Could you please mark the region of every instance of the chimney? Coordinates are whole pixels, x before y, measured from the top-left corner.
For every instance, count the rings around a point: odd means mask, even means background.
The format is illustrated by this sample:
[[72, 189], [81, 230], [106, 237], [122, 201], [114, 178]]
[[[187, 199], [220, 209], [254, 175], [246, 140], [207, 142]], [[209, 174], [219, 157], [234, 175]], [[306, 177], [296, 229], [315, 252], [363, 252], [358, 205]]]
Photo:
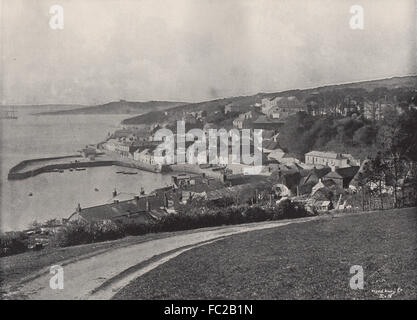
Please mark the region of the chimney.
[[168, 208], [168, 198], [166, 193], [164, 193], [164, 207], [167, 208]]
[[80, 203], [78, 203], [76, 210], [77, 213], [80, 213], [82, 209], [81, 208]]
[[151, 206], [149, 201], [149, 197], [147, 197], [146, 200], [146, 211], [150, 211], [151, 210]]

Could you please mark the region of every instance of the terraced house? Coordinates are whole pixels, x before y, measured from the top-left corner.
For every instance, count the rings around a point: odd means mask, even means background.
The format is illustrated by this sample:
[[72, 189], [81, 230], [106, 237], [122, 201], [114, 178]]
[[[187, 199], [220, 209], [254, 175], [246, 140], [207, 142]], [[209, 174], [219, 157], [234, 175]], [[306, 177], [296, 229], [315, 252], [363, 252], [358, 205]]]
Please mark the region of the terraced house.
[[359, 165], [359, 160], [353, 158], [353, 156], [349, 154], [344, 154], [333, 152], [311, 151], [305, 154], [305, 163], [308, 165], [321, 165], [331, 167], [336, 167], [340, 168], [349, 167], [353, 165]]

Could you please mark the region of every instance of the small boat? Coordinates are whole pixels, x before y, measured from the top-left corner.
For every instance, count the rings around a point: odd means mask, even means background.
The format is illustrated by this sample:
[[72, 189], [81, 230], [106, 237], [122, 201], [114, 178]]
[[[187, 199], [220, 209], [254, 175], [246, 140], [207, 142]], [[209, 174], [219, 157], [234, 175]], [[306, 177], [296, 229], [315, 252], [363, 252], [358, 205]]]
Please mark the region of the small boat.
[[63, 173], [65, 171], [62, 169], [58, 171], [60, 172], [58, 173]]
[[29, 196], [33, 196], [33, 193], [31, 192], [27, 195]]
[[68, 170], [71, 172], [74, 170], [71, 168]]
[[118, 171], [115, 173], [120, 174], [124, 174], [126, 172], [124, 171]]
[[137, 174], [137, 172], [124, 172], [124, 174], [132, 175]]
[[98, 188], [94, 188], [94, 191], [98, 192], [100, 190]]
[[77, 168], [74, 170], [79, 171], [83, 171], [87, 169], [85, 168]]

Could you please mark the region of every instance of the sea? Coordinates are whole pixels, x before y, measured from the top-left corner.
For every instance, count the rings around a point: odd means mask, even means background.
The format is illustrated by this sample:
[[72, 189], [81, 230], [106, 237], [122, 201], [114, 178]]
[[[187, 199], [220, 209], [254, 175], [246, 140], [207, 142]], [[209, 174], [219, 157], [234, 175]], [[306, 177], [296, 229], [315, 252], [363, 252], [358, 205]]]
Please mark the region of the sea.
[[[0, 230], [4, 232], [23, 230], [29, 227], [34, 221], [41, 222], [55, 218], [67, 218], [72, 214], [79, 203], [83, 208], [111, 202], [113, 189], [127, 198], [139, 193], [142, 188], [147, 193], [157, 188], [169, 185], [172, 177], [168, 174], [153, 173], [137, 170], [138, 174], [132, 175], [117, 174], [116, 172], [127, 169], [114, 166], [106, 167], [88, 168], [84, 171], [70, 171], [46, 173], [22, 180], [6, 180], [9, 169], [24, 159], [49, 157], [75, 154], [79, 150], [88, 144], [104, 141], [107, 135], [119, 127], [122, 120], [133, 115], [33, 115], [38, 112], [49, 111], [38, 107], [21, 106], [14, 108], [19, 119], [0, 119], [0, 160], [1, 164], [0, 205]], [[54, 106], [48, 106], [50, 110]]]

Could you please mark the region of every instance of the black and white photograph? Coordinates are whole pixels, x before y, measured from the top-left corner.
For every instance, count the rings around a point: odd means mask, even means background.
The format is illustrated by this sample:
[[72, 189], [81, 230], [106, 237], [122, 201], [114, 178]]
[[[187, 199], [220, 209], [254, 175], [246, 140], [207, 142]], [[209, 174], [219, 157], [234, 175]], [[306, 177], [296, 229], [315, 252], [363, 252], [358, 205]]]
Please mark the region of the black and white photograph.
[[0, 0], [0, 300], [128, 300], [160, 302], [148, 311], [155, 319], [178, 316], [182, 319], [244, 316], [252, 319], [259, 318], [262, 302], [288, 300], [417, 300], [417, 1], [409, 0]]

